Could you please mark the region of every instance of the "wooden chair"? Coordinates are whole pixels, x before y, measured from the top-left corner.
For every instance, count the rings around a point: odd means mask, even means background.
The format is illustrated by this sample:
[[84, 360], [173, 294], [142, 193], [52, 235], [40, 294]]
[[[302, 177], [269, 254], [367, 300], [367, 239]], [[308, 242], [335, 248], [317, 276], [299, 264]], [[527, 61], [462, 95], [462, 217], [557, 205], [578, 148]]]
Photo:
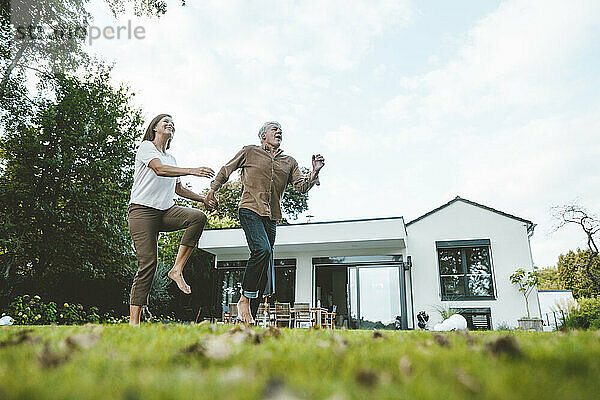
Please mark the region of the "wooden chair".
[[237, 317], [238, 316], [237, 303], [230, 303], [229, 306], [229, 310], [228, 323], [230, 324], [234, 324]]
[[259, 326], [267, 327], [267, 326], [271, 325], [271, 314], [270, 305], [267, 303], [260, 303], [258, 307], [258, 309], [256, 317], [256, 321]]
[[294, 303], [295, 321], [295, 327], [299, 328], [301, 323], [307, 323], [311, 326], [313, 326], [313, 320], [311, 311], [309, 303]]
[[275, 323], [278, 328], [281, 323], [287, 323], [290, 328], [292, 320], [291, 316], [290, 307], [290, 303], [275, 303]]
[[335, 329], [335, 322], [337, 307], [336, 305], [333, 305], [332, 310], [332, 312], [328, 312], [324, 313], [324, 316], [322, 326], [325, 328]]

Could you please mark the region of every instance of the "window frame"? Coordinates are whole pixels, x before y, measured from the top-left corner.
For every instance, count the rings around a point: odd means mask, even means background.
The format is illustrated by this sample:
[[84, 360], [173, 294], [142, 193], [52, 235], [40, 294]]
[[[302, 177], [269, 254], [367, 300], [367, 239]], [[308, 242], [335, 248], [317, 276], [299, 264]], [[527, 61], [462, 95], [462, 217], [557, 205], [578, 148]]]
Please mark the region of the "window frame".
[[[440, 287], [440, 297], [442, 301], [466, 301], [489, 300], [497, 300], [496, 291], [491, 243], [489, 239], [475, 239], [473, 240], [462, 240], [440, 241], [435, 241], [435, 250], [437, 261], [438, 275], [438, 279]], [[488, 296], [474, 296], [470, 294], [468, 283], [468, 265], [467, 261], [466, 250], [478, 247], [486, 247], [488, 251], [490, 270], [489, 274], [491, 281], [491, 288], [492, 294]], [[460, 250], [461, 265], [463, 270], [462, 275], [456, 274], [455, 275], [464, 277], [463, 283], [464, 287], [465, 295], [448, 295], [444, 294], [440, 260], [440, 250], [448, 250], [446, 249]], [[446, 276], [451, 276], [447, 274]]]

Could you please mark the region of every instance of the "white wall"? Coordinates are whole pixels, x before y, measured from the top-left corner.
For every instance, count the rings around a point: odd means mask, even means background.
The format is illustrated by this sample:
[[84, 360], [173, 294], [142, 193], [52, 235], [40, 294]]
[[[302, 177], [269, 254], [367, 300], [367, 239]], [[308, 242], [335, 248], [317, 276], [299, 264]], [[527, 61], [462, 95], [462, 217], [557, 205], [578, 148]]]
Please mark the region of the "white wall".
[[[509, 276], [519, 267], [529, 270], [533, 268], [527, 232], [527, 227], [525, 223], [464, 202], [459, 200], [421, 220], [407, 226], [407, 254], [412, 256], [413, 269], [414, 313], [424, 310], [430, 315], [429, 327], [442, 320], [435, 310], [436, 306], [463, 308], [490, 308], [493, 327], [497, 327], [501, 323], [517, 327], [517, 319], [527, 314], [524, 298], [515, 285], [510, 282]], [[497, 300], [441, 301], [441, 294], [437, 254], [435, 242], [446, 240], [466, 240], [469, 239], [489, 239], [491, 243], [491, 259]], [[530, 296], [530, 311], [532, 316], [539, 316], [539, 304], [535, 289]]]

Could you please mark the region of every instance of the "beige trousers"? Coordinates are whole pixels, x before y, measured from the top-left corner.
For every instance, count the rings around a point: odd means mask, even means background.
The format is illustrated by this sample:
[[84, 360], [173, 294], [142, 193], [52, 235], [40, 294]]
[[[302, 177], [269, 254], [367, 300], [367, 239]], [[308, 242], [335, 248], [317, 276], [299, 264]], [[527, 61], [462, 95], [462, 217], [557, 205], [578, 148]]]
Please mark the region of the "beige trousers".
[[130, 296], [130, 304], [140, 306], [146, 305], [158, 261], [158, 238], [159, 232], [167, 232], [186, 229], [181, 241], [181, 245], [195, 247], [202, 233], [207, 220], [206, 215], [199, 210], [180, 206], [174, 206], [166, 210], [160, 210], [145, 206], [130, 203], [128, 213], [128, 222], [138, 261], [138, 270], [134, 278]]

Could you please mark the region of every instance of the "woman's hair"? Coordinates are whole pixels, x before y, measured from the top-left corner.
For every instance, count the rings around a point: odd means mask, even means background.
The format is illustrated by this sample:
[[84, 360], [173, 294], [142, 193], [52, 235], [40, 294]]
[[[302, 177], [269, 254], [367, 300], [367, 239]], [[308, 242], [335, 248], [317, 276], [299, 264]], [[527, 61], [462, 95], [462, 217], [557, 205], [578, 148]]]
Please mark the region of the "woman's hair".
[[[153, 141], [155, 137], [155, 133], [154, 129], [161, 119], [165, 117], [169, 117], [172, 118], [172, 116], [168, 114], [160, 114], [155, 117], [152, 120], [147, 128], [143, 138], [143, 141]], [[166, 149], [170, 148], [171, 139], [169, 139], [166, 144]]]

